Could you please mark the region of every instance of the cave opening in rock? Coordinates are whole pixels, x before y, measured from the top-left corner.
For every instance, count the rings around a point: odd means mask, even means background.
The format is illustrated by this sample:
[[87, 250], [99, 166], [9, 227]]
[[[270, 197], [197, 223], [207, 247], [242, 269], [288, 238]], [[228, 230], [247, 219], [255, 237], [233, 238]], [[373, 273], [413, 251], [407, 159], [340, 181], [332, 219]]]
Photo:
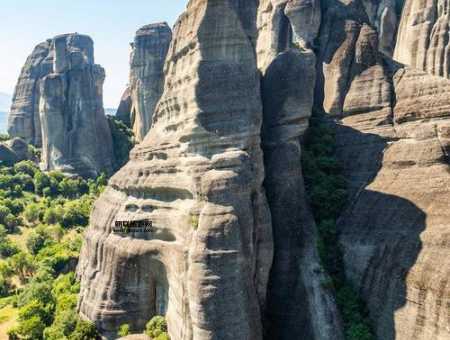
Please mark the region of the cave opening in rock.
[[150, 281], [150, 287], [149, 302], [150, 306], [149, 311], [150, 315], [150, 319], [155, 316], [165, 316], [167, 312], [169, 300], [169, 287], [166, 270], [163, 264], [158, 262], [159, 263], [151, 268]]

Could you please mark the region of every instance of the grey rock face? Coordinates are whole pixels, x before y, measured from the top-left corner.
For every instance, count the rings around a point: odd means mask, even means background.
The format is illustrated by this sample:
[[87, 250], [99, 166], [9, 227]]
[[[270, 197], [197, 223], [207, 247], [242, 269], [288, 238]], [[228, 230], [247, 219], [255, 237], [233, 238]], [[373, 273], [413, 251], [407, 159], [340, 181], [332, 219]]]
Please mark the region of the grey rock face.
[[[449, 275], [448, 250], [447, 215], [442, 205], [450, 193], [445, 187], [449, 181], [447, 152], [449, 139], [447, 133], [450, 122], [447, 108], [449, 99], [442, 96], [450, 84], [447, 80], [399, 65], [378, 53], [377, 33], [366, 24], [359, 24], [349, 12], [339, 19], [346, 33], [342, 35], [335, 18], [329, 17], [338, 33], [325, 30], [321, 47], [321, 70], [325, 70], [322, 85], [324, 89], [323, 108], [329, 113], [337, 116], [337, 130], [338, 154], [349, 182], [351, 198], [350, 204], [339, 220], [340, 240], [343, 249], [346, 275], [366, 300], [379, 339], [445, 339], [449, 337], [449, 321], [442, 306], [448, 303], [449, 289], [447, 282]], [[333, 72], [341, 72], [337, 78]]]
[[0, 143], [0, 164], [10, 166], [17, 162], [17, 156], [13, 150], [12, 150], [6, 145], [2, 143]]
[[266, 173], [265, 185], [272, 217], [275, 255], [270, 277], [266, 313], [266, 337], [272, 339], [308, 338], [313, 339], [342, 339], [340, 320], [332, 293], [322, 288], [322, 283], [325, 279], [316, 250], [316, 226], [305, 198], [305, 192], [301, 167], [301, 152], [300, 139], [308, 127], [313, 103], [316, 74], [315, 69], [316, 59], [314, 53], [307, 48], [312, 47], [318, 33], [321, 17], [320, 3], [316, 1], [260, 1], [258, 13], [258, 36], [257, 45], [258, 65], [264, 75], [262, 92], [264, 108], [263, 139]]
[[397, 13], [399, 7], [398, 0], [362, 0], [370, 22], [376, 29], [378, 34], [379, 46], [379, 50], [386, 55], [392, 57], [395, 47], [398, 26], [399, 24], [399, 17]]
[[313, 103], [316, 58], [312, 51], [290, 50], [279, 55], [267, 69], [263, 82], [264, 123], [263, 128], [263, 147], [265, 158], [266, 175], [265, 186], [272, 217], [275, 253], [269, 284], [267, 308], [267, 336], [271, 339], [343, 339], [338, 313], [332, 293], [323, 288], [322, 284], [326, 278], [321, 267], [316, 247], [317, 241], [316, 226], [306, 199], [301, 164], [301, 153], [300, 138], [308, 127]]
[[28, 144], [22, 139], [17, 137], [5, 142], [0, 144], [0, 162], [5, 165], [10, 166], [17, 162], [24, 160], [31, 160], [35, 157], [29, 153], [28, 148]]
[[[132, 152], [130, 162], [111, 179], [108, 187], [95, 205], [78, 267], [81, 284], [80, 311], [83, 316], [95, 321], [106, 337], [113, 338], [120, 324], [129, 323], [134, 331], [142, 330], [149, 319], [156, 314], [165, 314], [171, 339], [262, 339], [262, 318], [273, 249], [270, 215], [262, 185], [264, 174], [263, 158], [260, 146], [260, 132], [262, 121], [262, 108], [260, 94], [260, 77], [254, 51], [256, 32], [256, 1], [236, 1], [192, 0], [175, 26], [174, 36], [167, 58], [164, 92], [155, 112], [150, 133]], [[113, 233], [114, 221], [150, 219], [153, 223], [152, 233]]]
[[277, 55], [291, 48], [295, 44], [301, 48], [310, 48], [317, 36], [321, 21], [321, 12], [319, 0], [263, 0], [259, 2], [257, 23], [258, 33], [256, 48], [258, 59], [258, 66], [263, 72], [270, 64]]
[[129, 127], [131, 127], [131, 120], [130, 122], [131, 116], [131, 108], [132, 104], [131, 97], [130, 89], [131, 88], [127, 87], [122, 96], [121, 99], [119, 106], [116, 113], [115, 117], [120, 120], [124, 123]]
[[103, 68], [94, 64], [93, 42], [90, 37], [74, 33], [58, 36], [37, 46], [25, 65], [18, 83], [9, 122], [9, 133], [13, 136], [21, 136], [28, 142], [42, 147], [42, 167], [46, 170], [60, 170], [85, 176], [96, 176], [102, 171], [111, 172], [113, 167], [112, 140], [103, 109], [102, 88], [105, 75]]
[[55, 37], [52, 42], [53, 60], [53, 72], [42, 79], [40, 86], [41, 97], [39, 110], [42, 129], [42, 166], [46, 171], [55, 169], [70, 173], [75, 173], [83, 176], [92, 177], [99, 175], [102, 171], [111, 172], [114, 164], [111, 133], [103, 110], [103, 85], [105, 74], [103, 67], [94, 64], [93, 49], [93, 43], [90, 37], [77, 34], [71, 34]]
[[26, 142], [41, 147], [41, 129], [39, 115], [40, 88], [39, 83], [41, 79], [52, 72], [53, 65], [52, 56], [50, 53], [51, 45], [51, 39], [36, 46], [23, 67], [17, 83], [9, 116], [8, 117], [8, 132], [11, 137], [18, 137], [23, 138]]
[[450, 5], [450, 1], [446, 0], [419, 1], [407, 0], [405, 3], [400, 24], [397, 42], [394, 57], [397, 61], [432, 74], [449, 78], [450, 71], [449, 56], [449, 31], [448, 27], [450, 22], [448, 11]]
[[288, 18], [292, 26], [293, 34], [293, 40], [298, 43], [300, 47], [304, 47], [308, 48], [313, 45], [319, 31], [321, 20], [321, 9], [319, 0], [288, 0], [284, 12]]
[[126, 91], [121, 105], [121, 110], [126, 110], [129, 102], [130, 104], [128, 112], [130, 124], [135, 134], [137, 141], [142, 141], [150, 129], [152, 122], [152, 117], [157, 104], [162, 94], [164, 86], [164, 76], [163, 69], [166, 56], [172, 37], [172, 31], [166, 23], [158, 23], [144, 26], [137, 31], [136, 34], [130, 59], [130, 76], [129, 99]]
[[9, 148], [14, 152], [18, 161], [27, 160], [34, 158], [32, 157], [34, 156], [30, 154], [28, 147], [28, 145], [23, 139], [19, 138], [14, 138], [12, 139], [6, 143]]

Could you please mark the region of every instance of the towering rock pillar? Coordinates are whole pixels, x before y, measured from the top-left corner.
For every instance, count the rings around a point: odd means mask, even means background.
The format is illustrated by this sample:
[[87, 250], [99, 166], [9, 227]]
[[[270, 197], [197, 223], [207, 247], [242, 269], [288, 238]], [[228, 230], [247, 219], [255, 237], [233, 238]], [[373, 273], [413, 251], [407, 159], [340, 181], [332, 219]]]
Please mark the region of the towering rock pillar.
[[[79, 309], [82, 315], [94, 321], [106, 337], [114, 337], [120, 324], [129, 323], [134, 331], [143, 330], [146, 322], [156, 314], [164, 314], [167, 319], [171, 340], [188, 339], [204, 340], [215, 339], [229, 340], [241, 339], [258, 340], [262, 338], [262, 312], [265, 304], [266, 290], [273, 250], [270, 214], [262, 184], [264, 175], [260, 136], [262, 121], [262, 107], [260, 93], [260, 79], [254, 48], [256, 33], [256, 1], [242, 0], [192, 0], [176, 25], [165, 68], [166, 79], [164, 92], [153, 117], [153, 125], [143, 142], [132, 151], [130, 162], [111, 179], [109, 185], [95, 205], [77, 271], [81, 278], [81, 295]], [[153, 223], [150, 232], [124, 233], [113, 229], [116, 221], [149, 219]]]
[[75, 33], [57, 36], [37, 46], [24, 67], [17, 86], [9, 122], [9, 134], [22, 137], [28, 142], [42, 147], [42, 166], [44, 170], [57, 170], [89, 177], [96, 176], [102, 172], [111, 172], [113, 168], [112, 138], [103, 109], [103, 98], [102, 91], [105, 73], [102, 67], [94, 64], [93, 40], [88, 36]]
[[267, 69], [263, 82], [264, 124], [263, 133], [263, 146], [265, 158], [266, 174], [265, 186], [272, 216], [275, 250], [274, 261], [270, 276], [267, 307], [267, 333], [269, 339], [312, 339], [321, 340], [342, 339], [340, 320], [332, 293], [322, 286], [327, 277], [321, 266], [316, 248], [317, 242], [317, 234], [315, 222], [307, 203], [301, 165], [301, 149], [300, 140], [308, 126], [312, 109], [315, 78], [315, 54], [310, 50], [298, 50], [294, 49], [280, 54]]
[[164, 63], [171, 40], [172, 36], [171, 28], [165, 23], [147, 25], [139, 29], [136, 34], [130, 59], [130, 83], [129, 87], [130, 103], [129, 111], [130, 117], [130, 124], [135, 134], [137, 141], [142, 141], [150, 129], [152, 121], [152, 117], [157, 104], [162, 94], [164, 86], [164, 76], [163, 71]]
[[45, 76], [52, 72], [53, 64], [51, 56], [49, 55], [51, 47], [51, 39], [50, 39], [36, 46], [23, 67], [16, 86], [13, 101], [8, 119], [8, 134], [12, 137], [18, 137], [23, 138], [26, 142], [41, 147], [41, 129], [39, 115], [39, 110], [40, 90], [39, 81]]
[[53, 72], [42, 79], [40, 86], [40, 104], [39, 108], [42, 136], [42, 167], [46, 170], [58, 170], [69, 173], [74, 173], [88, 177], [98, 176], [102, 171], [111, 172], [113, 168], [112, 137], [104, 114], [102, 93], [105, 74], [103, 67], [94, 64], [93, 49], [93, 43], [90, 37], [76, 34], [60, 35], [54, 38], [51, 46], [53, 55]]

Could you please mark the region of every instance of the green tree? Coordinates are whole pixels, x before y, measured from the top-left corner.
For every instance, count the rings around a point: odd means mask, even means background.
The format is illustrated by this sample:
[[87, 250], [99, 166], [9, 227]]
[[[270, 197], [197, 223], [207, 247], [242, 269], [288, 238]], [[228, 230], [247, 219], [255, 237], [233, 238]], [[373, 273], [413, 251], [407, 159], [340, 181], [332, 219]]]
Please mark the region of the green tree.
[[42, 172], [39, 171], [35, 173], [34, 178], [34, 184], [35, 192], [40, 195], [42, 195], [44, 191], [45, 188], [49, 188], [50, 186], [50, 177], [46, 174]]
[[0, 225], [0, 257], [1, 257], [5, 258], [10, 257], [18, 253], [19, 252], [19, 248], [7, 237], [7, 233], [6, 228], [2, 225]]
[[25, 207], [23, 215], [28, 222], [35, 223], [35, 222], [39, 221], [39, 217], [41, 209], [40, 206], [36, 203], [31, 203]]
[[9, 279], [0, 274], [0, 297], [3, 297], [8, 296], [11, 288], [11, 283]]
[[128, 324], [124, 324], [119, 327], [118, 336], [123, 337], [127, 336], [128, 335], [129, 335], [130, 330], [130, 326]]
[[78, 320], [77, 325], [76, 323], [75, 331], [67, 338], [70, 340], [95, 340], [100, 338], [99, 334], [95, 326], [96, 325], [91, 322], [82, 320]]
[[6, 223], [5, 222], [6, 218], [10, 213], [11, 215], [11, 211], [8, 207], [4, 205], [0, 205], [0, 224], [1, 224], [5, 225]]
[[162, 316], [155, 316], [147, 323], [146, 327], [146, 331], [145, 333], [150, 337], [154, 339], [160, 340], [169, 339], [167, 331], [167, 324], [165, 318]]
[[21, 320], [19, 318], [19, 323], [18, 327], [14, 330], [15, 334], [19, 335], [21, 339], [37, 340], [41, 340], [43, 331], [45, 329], [45, 325], [42, 319], [38, 316], [34, 316]]
[[65, 213], [64, 208], [60, 205], [58, 205], [54, 207], [50, 207], [46, 209], [43, 218], [43, 222], [47, 224], [53, 224], [62, 223], [64, 214]]
[[108, 121], [111, 131], [113, 142], [113, 148], [115, 156], [117, 169], [123, 166], [127, 162], [129, 158], [129, 154], [134, 145], [134, 136], [132, 130], [125, 125], [124, 123], [112, 116], [108, 116]]
[[51, 242], [51, 239], [49, 239], [49, 235], [42, 230], [33, 230], [29, 235], [26, 241], [26, 244], [27, 248], [32, 255], [36, 255], [39, 251]]
[[31, 161], [27, 160], [16, 163], [14, 166], [14, 171], [17, 173], [21, 173], [26, 174], [32, 177], [34, 177], [35, 173], [39, 171], [39, 170], [35, 164]]
[[20, 251], [8, 259], [9, 264], [11, 268], [14, 272], [19, 278], [22, 283], [26, 282], [31, 276], [35, 269], [33, 262], [33, 258], [29, 255], [24, 252]]

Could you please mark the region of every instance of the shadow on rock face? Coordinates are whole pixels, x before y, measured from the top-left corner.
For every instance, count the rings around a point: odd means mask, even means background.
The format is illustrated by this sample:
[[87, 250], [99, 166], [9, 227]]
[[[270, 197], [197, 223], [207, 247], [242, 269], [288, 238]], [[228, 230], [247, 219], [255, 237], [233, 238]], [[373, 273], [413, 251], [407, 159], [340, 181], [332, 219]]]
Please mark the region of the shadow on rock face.
[[407, 287], [407, 277], [416, 262], [422, 249], [421, 233], [426, 229], [427, 214], [406, 197], [410, 196], [415, 197], [418, 193], [414, 193], [415, 187], [404, 190], [398, 190], [399, 184], [404, 176], [401, 169], [395, 169], [385, 158], [385, 153], [388, 147], [388, 139], [376, 134], [364, 133], [344, 125], [336, 125], [338, 147], [337, 155], [344, 167], [344, 172], [349, 183], [350, 195], [349, 206], [338, 221], [339, 242], [342, 248], [346, 274], [347, 278], [360, 294], [367, 304], [378, 338], [393, 340], [399, 338], [396, 330], [399, 326], [395, 319], [398, 311], [405, 307], [411, 287]]

